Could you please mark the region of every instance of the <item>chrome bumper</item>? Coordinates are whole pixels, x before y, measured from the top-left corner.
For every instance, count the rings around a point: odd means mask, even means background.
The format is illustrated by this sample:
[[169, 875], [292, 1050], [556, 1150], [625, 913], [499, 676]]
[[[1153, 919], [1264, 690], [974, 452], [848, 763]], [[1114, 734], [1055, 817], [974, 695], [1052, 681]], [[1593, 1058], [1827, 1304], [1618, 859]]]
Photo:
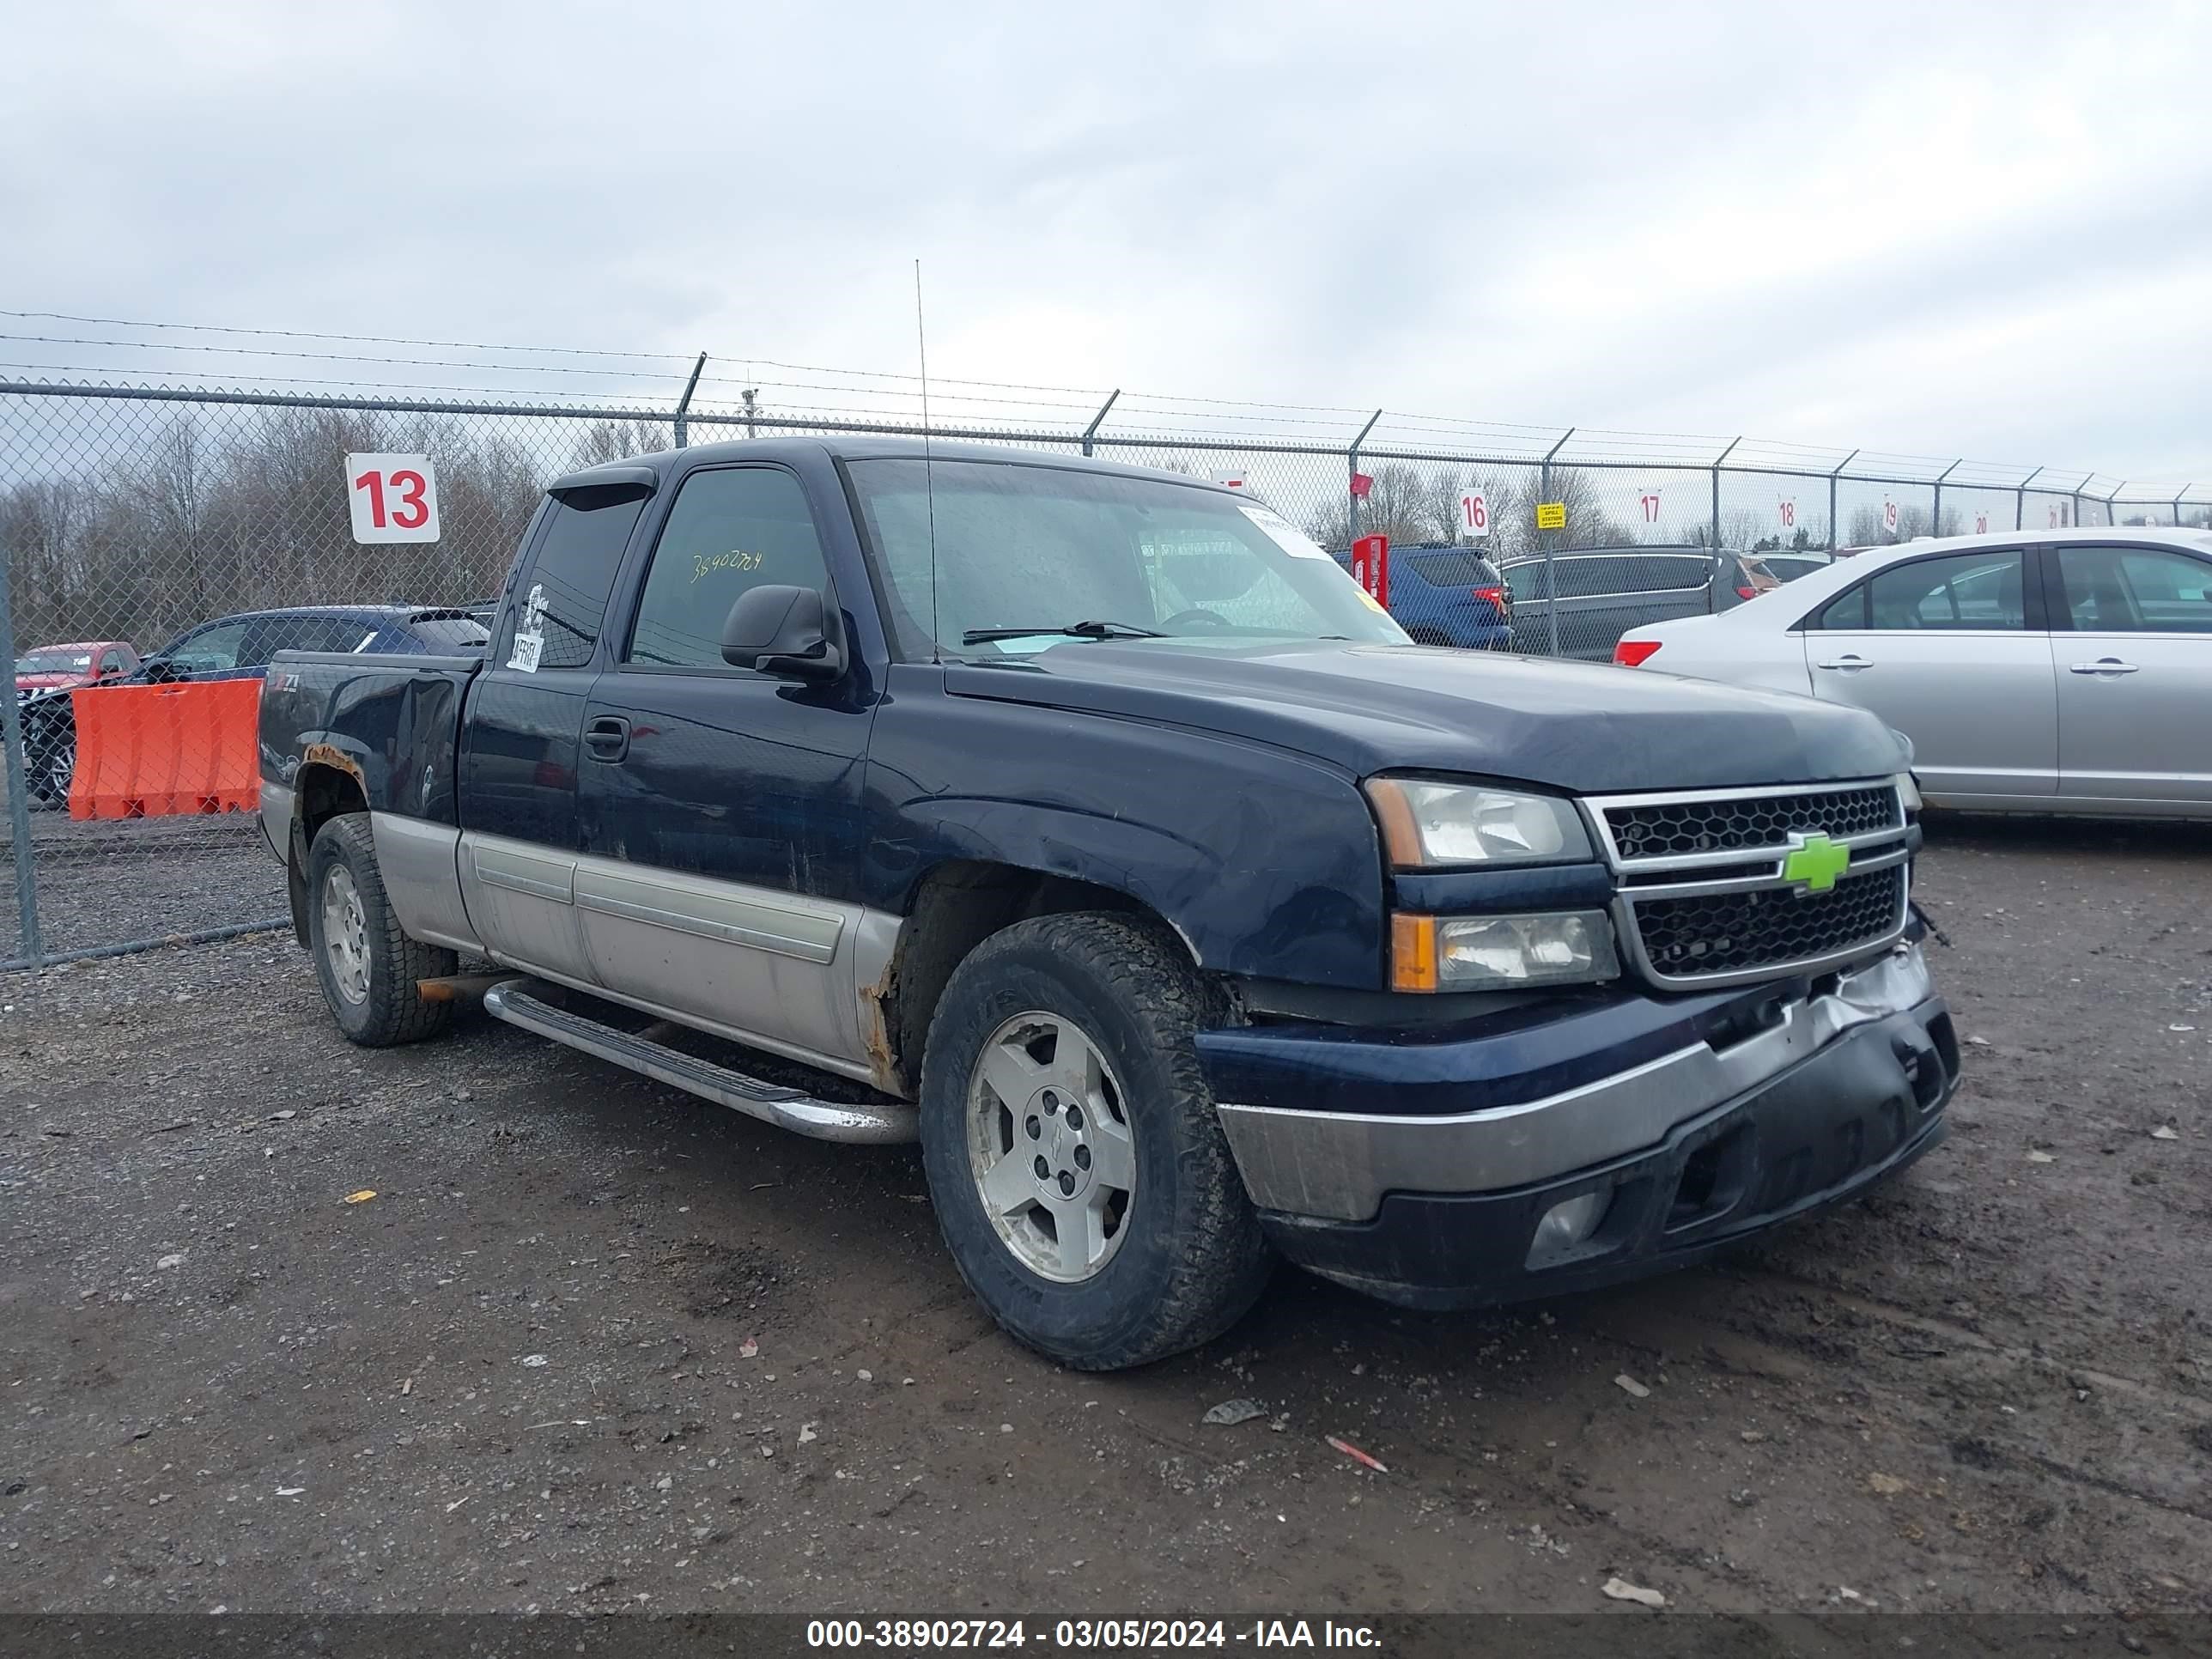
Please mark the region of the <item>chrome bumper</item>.
[[1674, 1128], [1782, 1073], [1856, 1026], [1917, 1007], [1935, 994], [1919, 946], [1907, 944], [1840, 981], [1833, 992], [1784, 1006], [1781, 1022], [1723, 1050], [1700, 1042], [1582, 1087], [1525, 1103], [1458, 1115], [1396, 1116], [1221, 1103], [1220, 1120], [1253, 1202], [1263, 1210], [1346, 1221], [1369, 1220], [1389, 1193], [1477, 1194], [1518, 1187], [1561, 1176], [1656, 1146]]

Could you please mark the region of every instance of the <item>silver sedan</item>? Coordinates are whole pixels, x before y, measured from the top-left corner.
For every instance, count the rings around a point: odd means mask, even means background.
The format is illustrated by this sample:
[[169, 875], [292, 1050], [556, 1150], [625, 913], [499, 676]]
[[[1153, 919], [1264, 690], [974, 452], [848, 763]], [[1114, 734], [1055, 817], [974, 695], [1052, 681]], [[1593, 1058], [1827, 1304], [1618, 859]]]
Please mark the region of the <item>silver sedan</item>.
[[1727, 613], [1635, 629], [1621, 639], [1614, 660], [1642, 669], [1793, 691], [1868, 708], [1911, 739], [1921, 789], [1929, 805], [1963, 809], [2212, 817], [2212, 532], [2139, 527], [2084, 528], [1920, 541], [1845, 558]]

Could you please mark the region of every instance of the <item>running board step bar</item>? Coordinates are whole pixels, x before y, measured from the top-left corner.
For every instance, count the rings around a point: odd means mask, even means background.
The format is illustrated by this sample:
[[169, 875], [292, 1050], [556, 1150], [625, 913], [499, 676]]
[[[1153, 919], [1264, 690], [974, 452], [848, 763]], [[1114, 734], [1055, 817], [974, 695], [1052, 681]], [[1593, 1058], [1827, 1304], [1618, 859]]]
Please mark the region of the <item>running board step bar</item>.
[[521, 978], [503, 980], [483, 993], [483, 1009], [502, 1021], [785, 1129], [814, 1139], [854, 1144], [897, 1144], [917, 1139], [917, 1115], [913, 1108], [890, 1103], [867, 1105], [825, 1101], [698, 1058], [562, 1008], [534, 994], [544, 988], [532, 979]]

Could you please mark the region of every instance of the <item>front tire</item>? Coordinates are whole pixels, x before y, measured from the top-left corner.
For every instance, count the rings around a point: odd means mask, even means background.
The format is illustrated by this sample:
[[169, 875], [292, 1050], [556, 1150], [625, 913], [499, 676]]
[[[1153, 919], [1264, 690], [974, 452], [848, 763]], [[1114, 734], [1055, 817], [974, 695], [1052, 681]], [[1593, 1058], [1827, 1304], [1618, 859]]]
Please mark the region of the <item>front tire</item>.
[[336, 817], [321, 826], [309, 851], [307, 878], [309, 944], [325, 999], [344, 1036], [362, 1047], [386, 1047], [420, 1041], [442, 1031], [451, 1020], [452, 1003], [425, 1001], [417, 992], [418, 980], [452, 975], [458, 963], [453, 951], [414, 940], [402, 931], [386, 894], [375, 856], [368, 815], [356, 812]]
[[1104, 1370], [1143, 1364], [1210, 1340], [1239, 1319], [1262, 1291], [1274, 1263], [1227, 1146], [1194, 1048], [1204, 989], [1180, 947], [1153, 924], [1112, 913], [1079, 913], [1021, 921], [986, 940], [955, 970], [930, 1024], [919, 1110], [924, 1164], [941, 1231], [963, 1277], [996, 1320], [1018, 1340], [1073, 1368]]

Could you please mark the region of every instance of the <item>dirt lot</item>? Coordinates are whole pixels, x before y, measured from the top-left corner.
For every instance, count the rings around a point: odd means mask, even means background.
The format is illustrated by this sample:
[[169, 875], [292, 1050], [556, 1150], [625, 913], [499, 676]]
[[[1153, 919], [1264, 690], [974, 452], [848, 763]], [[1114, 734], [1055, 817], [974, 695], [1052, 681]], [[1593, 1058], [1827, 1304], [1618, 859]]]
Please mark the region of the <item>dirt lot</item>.
[[[1922, 890], [1956, 944], [1936, 964], [1971, 1047], [1951, 1142], [1885, 1193], [1724, 1267], [1505, 1316], [1406, 1316], [1287, 1273], [1249, 1321], [1214, 1348], [1132, 1376], [1071, 1376], [1015, 1349], [971, 1304], [939, 1247], [914, 1156], [810, 1145], [493, 1024], [417, 1049], [365, 1054], [338, 1040], [289, 939], [276, 936], [0, 979], [0, 1607], [120, 1610], [753, 1608], [986, 1613], [1035, 1609], [1597, 1609], [1614, 1574], [1691, 1609], [2212, 1610], [2212, 836], [2200, 830], [1939, 826]], [[1269, 1414], [1233, 1428], [1202, 1425], [1207, 1407], [1243, 1396]], [[1368, 1472], [1324, 1442], [1351, 1440], [1389, 1467]]]

